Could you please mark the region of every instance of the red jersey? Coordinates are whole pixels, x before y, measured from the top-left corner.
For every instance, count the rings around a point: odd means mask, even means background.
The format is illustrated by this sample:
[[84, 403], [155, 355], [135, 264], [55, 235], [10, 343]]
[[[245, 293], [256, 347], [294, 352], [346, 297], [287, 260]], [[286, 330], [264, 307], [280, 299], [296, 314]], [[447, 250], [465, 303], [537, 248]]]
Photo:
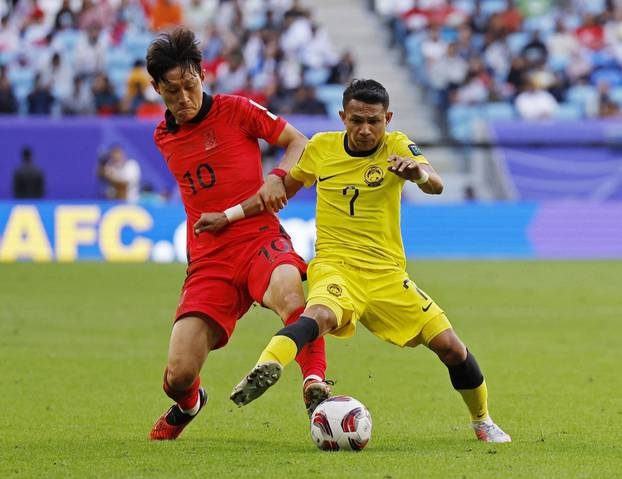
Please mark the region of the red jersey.
[[168, 110], [164, 120], [158, 125], [154, 133], [154, 140], [178, 184], [187, 217], [187, 244], [188, 262], [195, 262], [217, 253], [228, 245], [254, 239], [264, 231], [277, 232], [280, 227], [277, 217], [266, 212], [233, 224], [216, 234], [205, 232], [195, 237], [192, 227], [203, 212], [220, 212], [243, 201], [257, 193], [263, 183], [263, 175], [258, 137], [272, 144], [276, 143], [287, 122], [277, 117], [262, 107], [246, 98], [228, 95], [211, 96], [204, 94], [201, 110], [192, 121], [178, 126]]

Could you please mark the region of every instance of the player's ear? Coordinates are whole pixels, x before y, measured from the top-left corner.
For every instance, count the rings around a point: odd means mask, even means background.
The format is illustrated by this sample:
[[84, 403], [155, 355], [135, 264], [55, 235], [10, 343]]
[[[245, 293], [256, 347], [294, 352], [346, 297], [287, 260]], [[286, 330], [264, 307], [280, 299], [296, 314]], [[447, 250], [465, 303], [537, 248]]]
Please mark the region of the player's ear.
[[203, 83], [205, 79], [205, 71], [202, 67], [199, 73], [200, 78]]
[[346, 115], [344, 111], [339, 111], [339, 115], [343, 123], [345, 124], [346, 120]]
[[161, 93], [158, 85], [155, 81], [151, 80], [151, 84], [155, 91], [160, 95], [161, 95]]
[[394, 112], [389, 111], [385, 113], [386, 124], [388, 125], [392, 119], [393, 113]]

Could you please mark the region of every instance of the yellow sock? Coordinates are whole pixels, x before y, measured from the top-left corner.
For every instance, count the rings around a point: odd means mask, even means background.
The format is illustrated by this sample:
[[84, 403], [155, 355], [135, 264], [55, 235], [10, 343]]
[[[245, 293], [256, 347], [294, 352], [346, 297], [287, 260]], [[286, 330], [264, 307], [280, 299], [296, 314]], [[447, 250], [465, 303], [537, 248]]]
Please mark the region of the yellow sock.
[[487, 388], [484, 380], [481, 385], [474, 389], [468, 389], [458, 390], [467, 406], [471, 416], [471, 421], [482, 421], [488, 417], [487, 392]]
[[297, 354], [297, 347], [295, 342], [287, 336], [278, 335], [273, 337], [267, 346], [263, 351], [258, 361], [258, 364], [268, 362], [277, 362], [283, 366], [285, 366], [294, 360]]

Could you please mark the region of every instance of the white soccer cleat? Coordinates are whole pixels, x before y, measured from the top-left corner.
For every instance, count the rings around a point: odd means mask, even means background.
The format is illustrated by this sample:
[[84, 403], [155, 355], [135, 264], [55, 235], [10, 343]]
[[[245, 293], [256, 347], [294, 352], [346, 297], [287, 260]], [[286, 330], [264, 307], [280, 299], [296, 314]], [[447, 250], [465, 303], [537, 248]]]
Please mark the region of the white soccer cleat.
[[282, 372], [282, 367], [279, 363], [273, 362], [266, 362], [255, 366], [251, 371], [234, 389], [231, 394], [230, 398], [236, 405], [241, 406], [246, 405], [260, 396], [270, 387], [278, 381]]
[[485, 420], [483, 421], [476, 421], [472, 422], [472, 426], [478, 439], [483, 442], [496, 443], [511, 443], [511, 437], [506, 433], [489, 418]]

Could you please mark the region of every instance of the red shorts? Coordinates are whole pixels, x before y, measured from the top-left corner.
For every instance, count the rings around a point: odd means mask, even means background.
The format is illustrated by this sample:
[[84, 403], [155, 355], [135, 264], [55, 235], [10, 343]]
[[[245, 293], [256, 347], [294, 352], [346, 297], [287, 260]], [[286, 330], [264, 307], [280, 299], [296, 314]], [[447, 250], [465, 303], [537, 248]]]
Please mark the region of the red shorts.
[[225, 333], [214, 349], [222, 347], [228, 342], [237, 322], [248, 310], [254, 301], [261, 303], [274, 269], [281, 264], [291, 264], [297, 267], [303, 277], [306, 275], [307, 264], [294, 250], [288, 234], [271, 232], [264, 235], [259, 235], [255, 240], [230, 247], [222, 253], [190, 264], [187, 273], [176, 314], [176, 320], [189, 316], [207, 317], [219, 325]]

